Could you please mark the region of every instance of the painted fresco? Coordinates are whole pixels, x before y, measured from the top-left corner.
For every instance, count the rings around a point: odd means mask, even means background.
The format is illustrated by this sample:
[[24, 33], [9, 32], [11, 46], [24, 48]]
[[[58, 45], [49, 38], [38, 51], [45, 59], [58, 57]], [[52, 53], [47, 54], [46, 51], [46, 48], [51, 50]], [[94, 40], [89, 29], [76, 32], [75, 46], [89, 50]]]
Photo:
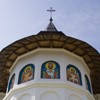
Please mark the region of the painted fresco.
[[67, 75], [66, 76], [68, 81], [70, 81], [77, 84], [82, 85], [81, 74], [77, 67], [76, 67], [72, 65], [68, 65], [66, 71], [67, 71]]
[[34, 72], [35, 68], [33, 64], [29, 64], [25, 66], [25, 68], [24, 66], [20, 72], [19, 77], [19, 81], [18, 82], [19, 84], [22, 83], [29, 81], [33, 79], [34, 79]]
[[48, 61], [44, 63], [41, 68], [41, 78], [48, 79], [60, 79], [60, 67], [58, 63], [54, 61]]
[[15, 74], [13, 74], [10, 80], [8, 87], [8, 92], [13, 88], [15, 80]]

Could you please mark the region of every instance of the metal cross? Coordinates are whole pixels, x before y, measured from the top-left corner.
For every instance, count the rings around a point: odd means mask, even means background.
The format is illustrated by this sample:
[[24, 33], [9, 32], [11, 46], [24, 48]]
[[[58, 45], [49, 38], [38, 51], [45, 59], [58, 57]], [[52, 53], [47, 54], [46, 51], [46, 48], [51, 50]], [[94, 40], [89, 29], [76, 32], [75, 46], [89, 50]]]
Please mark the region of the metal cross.
[[52, 9], [52, 8], [51, 6], [49, 10], [46, 11], [50, 12], [50, 16], [52, 19], [52, 12], [54, 12], [56, 11]]

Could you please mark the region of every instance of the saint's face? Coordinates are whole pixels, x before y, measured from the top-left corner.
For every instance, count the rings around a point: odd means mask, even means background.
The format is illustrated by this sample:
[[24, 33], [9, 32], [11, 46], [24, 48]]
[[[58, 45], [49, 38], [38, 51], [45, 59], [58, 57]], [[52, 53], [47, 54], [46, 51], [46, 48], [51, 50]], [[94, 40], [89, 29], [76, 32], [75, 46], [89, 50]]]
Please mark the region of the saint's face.
[[30, 72], [30, 68], [27, 68], [26, 71], [26, 73], [29, 73]]
[[74, 74], [75, 74], [75, 70], [73, 69], [71, 69], [71, 73]]
[[53, 64], [52, 63], [48, 63], [48, 68], [52, 70], [53, 68]]

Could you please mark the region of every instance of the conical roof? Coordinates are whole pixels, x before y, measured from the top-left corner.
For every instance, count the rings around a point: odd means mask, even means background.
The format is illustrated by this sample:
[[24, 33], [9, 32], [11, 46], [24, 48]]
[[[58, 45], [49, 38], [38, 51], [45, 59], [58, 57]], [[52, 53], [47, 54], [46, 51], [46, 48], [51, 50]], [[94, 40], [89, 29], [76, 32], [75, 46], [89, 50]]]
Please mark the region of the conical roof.
[[57, 31], [57, 30], [52, 21], [53, 21], [51, 17], [50, 22], [46, 28], [45, 31]]

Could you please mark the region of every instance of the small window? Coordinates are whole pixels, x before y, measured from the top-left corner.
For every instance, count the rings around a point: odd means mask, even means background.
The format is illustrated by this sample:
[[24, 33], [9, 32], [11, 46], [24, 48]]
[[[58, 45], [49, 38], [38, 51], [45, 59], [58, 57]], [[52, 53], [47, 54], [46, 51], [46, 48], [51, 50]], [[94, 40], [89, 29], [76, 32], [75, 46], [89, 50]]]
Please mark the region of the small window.
[[48, 79], [60, 79], [60, 67], [58, 63], [54, 61], [48, 61], [44, 63], [43, 64], [41, 68], [41, 78]]
[[68, 65], [66, 69], [66, 74], [67, 72], [66, 76], [68, 81], [81, 85], [82, 85], [81, 73], [80, 72], [78, 68], [73, 65]]
[[13, 74], [9, 82], [8, 87], [8, 92], [13, 88], [15, 80], [15, 74]]
[[91, 87], [90, 82], [87, 76], [88, 75], [85, 75], [85, 80], [86, 84], [86, 88], [91, 94]]
[[33, 64], [29, 64], [25, 66], [25, 68], [24, 66], [20, 72], [19, 77], [18, 84], [26, 82], [31, 80], [34, 79], [34, 74], [35, 68]]

